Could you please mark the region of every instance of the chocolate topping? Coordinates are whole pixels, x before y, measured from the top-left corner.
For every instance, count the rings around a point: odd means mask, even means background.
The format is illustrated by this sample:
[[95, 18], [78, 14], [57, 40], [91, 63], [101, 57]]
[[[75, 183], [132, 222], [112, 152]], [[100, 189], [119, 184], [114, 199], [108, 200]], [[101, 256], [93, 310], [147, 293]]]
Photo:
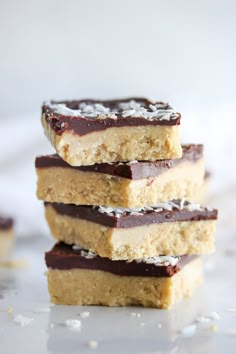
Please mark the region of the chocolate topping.
[[13, 220], [12, 218], [8, 218], [2, 217], [0, 215], [0, 230], [7, 230], [12, 228], [13, 226]]
[[35, 163], [35, 168], [59, 167], [68, 168], [86, 172], [104, 173], [109, 175], [121, 177], [129, 179], [136, 180], [149, 177], [155, 177], [175, 166], [185, 160], [194, 161], [192, 162], [199, 160], [203, 155], [203, 145], [196, 145], [193, 144], [189, 145], [182, 145], [183, 153], [182, 158], [169, 160], [143, 161], [134, 161], [133, 163], [127, 162], [120, 162], [95, 164], [90, 166], [85, 166], [73, 167], [67, 163], [56, 154], [52, 155], [40, 156], [36, 158]]
[[[52, 101], [47, 104], [45, 103], [42, 108], [42, 112], [45, 116], [46, 121], [49, 123], [51, 128], [59, 135], [66, 131], [72, 131], [77, 134], [84, 135], [96, 131], [104, 130], [113, 127], [135, 126], [152, 125], [179, 125], [181, 117], [180, 113], [174, 112], [170, 114], [168, 113], [168, 119], [164, 112], [162, 117], [159, 119], [148, 119], [143, 115], [139, 115], [135, 116], [135, 111], [132, 115], [132, 110], [122, 110], [119, 105], [135, 101], [135, 103], [140, 104], [147, 111], [147, 115], [154, 114], [150, 107], [155, 107], [155, 105], [160, 105], [162, 110], [168, 112], [172, 109], [172, 107], [162, 102], [156, 102], [154, 103], [144, 98], [127, 98], [129, 99], [111, 100], [89, 100], [91, 99], [68, 101]], [[103, 113], [96, 117], [90, 115], [85, 112], [83, 115], [80, 111], [81, 105], [98, 105], [103, 107], [104, 111], [109, 110], [110, 113]], [[62, 114], [57, 112], [56, 105], [59, 105], [63, 106]], [[130, 112], [130, 115], [124, 115], [124, 112]], [[79, 113], [75, 115], [73, 111], [78, 112]], [[116, 116], [112, 118], [109, 116]]]
[[198, 256], [181, 256], [180, 259], [176, 265], [157, 265], [150, 263], [140, 262], [134, 261], [130, 262], [124, 261], [113, 261], [108, 258], [103, 258], [98, 256], [87, 258], [83, 256], [83, 250], [75, 250], [70, 246], [63, 243], [57, 243], [50, 251], [45, 253], [45, 260], [48, 268], [64, 270], [73, 269], [84, 269], [99, 270], [112, 273], [116, 275], [125, 276], [134, 276], [157, 277], [170, 277], [179, 271], [188, 263]]
[[[195, 210], [192, 210], [185, 208], [180, 209], [173, 207], [172, 211], [164, 208], [154, 207], [148, 207], [149, 210], [145, 210], [137, 211], [137, 209], [132, 209], [128, 212], [126, 211], [119, 214], [111, 212], [112, 213], [103, 212], [101, 207], [87, 206], [82, 206], [71, 204], [53, 203], [45, 202], [45, 206], [49, 205], [59, 214], [90, 221], [104, 226], [116, 228], [128, 228], [145, 225], [156, 223], [183, 221], [188, 221], [211, 220], [217, 219], [217, 215], [218, 213], [216, 209], [210, 209], [201, 207]], [[185, 205], [191, 205], [190, 203]]]

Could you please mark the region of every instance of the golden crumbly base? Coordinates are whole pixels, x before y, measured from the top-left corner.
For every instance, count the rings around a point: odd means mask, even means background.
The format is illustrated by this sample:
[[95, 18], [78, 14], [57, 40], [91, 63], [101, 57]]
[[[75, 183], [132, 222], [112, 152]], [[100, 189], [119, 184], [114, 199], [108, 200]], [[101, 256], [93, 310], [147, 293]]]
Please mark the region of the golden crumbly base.
[[185, 297], [189, 297], [197, 286], [202, 283], [202, 267], [200, 257], [185, 265], [182, 270], [172, 277], [165, 277], [161, 278], [153, 277], [119, 276], [111, 273], [97, 270], [78, 269], [66, 270], [49, 269], [47, 273], [48, 283], [48, 287], [52, 302], [56, 304], [69, 305], [92, 305], [115, 306], [131, 306], [131, 305], [169, 309], [176, 303]]
[[208, 202], [209, 197], [210, 181], [206, 180], [205, 180], [202, 186], [198, 192], [197, 192], [193, 195], [191, 200], [192, 200], [197, 203], [203, 204], [207, 204]]
[[12, 251], [14, 240], [14, 233], [13, 229], [9, 229], [11, 230], [0, 230], [0, 257], [1, 259], [5, 259], [9, 257]]
[[38, 178], [37, 191], [37, 195], [40, 200], [51, 202], [57, 202], [66, 204], [89, 205], [100, 205], [118, 207], [131, 208], [142, 207], [146, 205], [152, 205], [169, 200], [184, 198], [195, 201], [201, 193], [204, 180], [204, 159], [194, 162], [184, 161], [176, 166], [156, 177], [145, 178], [138, 180], [132, 180], [101, 173], [85, 172], [67, 168], [60, 167], [38, 168], [37, 171]]
[[167, 222], [165, 223], [145, 225], [131, 228], [111, 228], [85, 220], [72, 217], [58, 213], [48, 204], [45, 211], [46, 218], [51, 232], [55, 239], [66, 243], [79, 245], [86, 249], [90, 249], [102, 257], [107, 257], [113, 260], [123, 260], [128, 259], [130, 260], [161, 255], [169, 255], [202, 254], [214, 252], [214, 240], [215, 220]]
[[45, 119], [44, 115], [42, 115], [42, 123], [44, 127], [45, 133], [61, 158], [72, 166], [91, 165], [95, 163], [134, 160], [146, 160], [169, 159], [178, 158], [182, 156], [182, 150], [179, 137], [179, 126], [143, 126], [119, 127], [109, 128], [105, 130], [93, 132], [82, 136], [69, 132], [65, 132], [58, 136]]

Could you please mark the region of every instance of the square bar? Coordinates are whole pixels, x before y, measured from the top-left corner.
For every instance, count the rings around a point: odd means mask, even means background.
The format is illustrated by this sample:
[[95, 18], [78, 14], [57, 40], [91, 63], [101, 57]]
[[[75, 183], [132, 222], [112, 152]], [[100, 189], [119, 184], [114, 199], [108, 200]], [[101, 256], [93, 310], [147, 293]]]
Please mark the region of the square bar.
[[169, 200], [184, 198], [195, 201], [194, 197], [198, 198], [203, 187], [205, 170], [204, 168], [203, 145], [182, 145], [183, 154], [182, 158], [170, 160], [142, 161], [97, 164], [90, 166], [73, 167], [68, 164], [57, 155], [49, 155], [37, 157], [35, 163], [38, 178], [37, 189], [37, 195], [40, 200], [67, 204], [88, 205], [99, 205], [116, 207], [131, 208], [142, 207], [148, 205], [152, 205]]
[[116, 306], [131, 306], [131, 305], [169, 309], [176, 303], [185, 297], [189, 297], [192, 293], [202, 282], [202, 267], [200, 258], [196, 256], [168, 257], [156, 257], [129, 262], [123, 261], [113, 261], [107, 258], [102, 258], [91, 252], [59, 243], [50, 251], [46, 253], [45, 258], [48, 269], [47, 275], [48, 281], [48, 287], [52, 302], [56, 304], [69, 305], [93, 305]]
[[42, 108], [42, 123], [46, 134], [60, 157], [72, 166], [80, 166], [119, 161], [170, 159], [182, 157], [182, 151], [179, 138], [179, 128], [181, 115], [172, 108], [168, 103], [158, 102], [152, 102], [144, 98], [131, 98], [130, 99], [95, 101], [95, 100], [61, 101], [60, 102], [52, 101], [44, 104]]
[[153, 207], [147, 207], [136, 209], [117, 209], [101, 207], [80, 206], [52, 203], [45, 203], [45, 208], [46, 218], [51, 232], [55, 239], [70, 244], [79, 245], [96, 253], [102, 257], [107, 257], [114, 260], [129, 260], [162, 255], [197, 254], [210, 253], [214, 251], [214, 236], [215, 224], [217, 217], [217, 210], [204, 207], [181, 200], [160, 204]]

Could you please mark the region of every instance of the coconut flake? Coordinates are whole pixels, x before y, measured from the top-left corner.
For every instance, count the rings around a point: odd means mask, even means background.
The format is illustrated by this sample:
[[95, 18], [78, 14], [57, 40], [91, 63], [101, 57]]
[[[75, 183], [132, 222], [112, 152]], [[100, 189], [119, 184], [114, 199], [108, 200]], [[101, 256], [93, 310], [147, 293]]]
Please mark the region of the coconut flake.
[[81, 256], [82, 256], [87, 259], [91, 259], [97, 257], [97, 255], [93, 252], [90, 250], [81, 250], [81, 254], [80, 252]]
[[164, 210], [170, 211], [177, 210], [184, 210], [192, 212], [193, 211], [203, 211], [206, 209], [209, 211], [213, 209], [203, 207], [199, 204], [189, 202], [184, 199], [180, 199], [180, 200], [169, 201], [164, 203], [160, 203], [156, 205], [152, 206], [147, 206], [140, 208], [116, 208], [100, 206], [94, 208], [99, 210], [99, 212], [104, 213], [110, 216], [114, 216], [118, 218], [122, 216], [131, 215], [137, 215], [144, 214], [147, 212], [160, 212]]
[[73, 245], [72, 248], [74, 250], [82, 250], [83, 248], [79, 245]]
[[159, 121], [177, 119], [180, 115], [167, 103], [150, 104], [147, 106], [133, 100], [126, 102], [121, 102], [117, 104], [114, 108], [107, 107], [100, 103], [89, 103], [81, 102], [78, 109], [72, 109], [67, 107], [65, 103], [55, 103], [49, 102], [45, 104], [56, 113], [66, 116], [78, 116], [99, 119], [107, 119], [105, 118], [117, 119], [118, 114], [125, 118], [130, 117], [143, 118], [149, 120], [161, 120]]
[[90, 340], [88, 343], [89, 348], [92, 349], [96, 349], [98, 346], [98, 342], [94, 340]]
[[209, 314], [210, 319], [217, 321], [220, 320], [220, 317], [218, 313], [214, 311]]
[[83, 311], [80, 315], [80, 317], [84, 319], [89, 317], [90, 316], [90, 312], [86, 311], [84, 313]]
[[81, 321], [76, 319], [69, 319], [65, 321], [65, 325], [69, 328], [73, 330], [80, 331], [81, 329]]
[[193, 324], [189, 325], [185, 327], [181, 330], [181, 334], [185, 337], [192, 337], [195, 333], [197, 328], [196, 324]]
[[15, 316], [13, 320], [15, 323], [23, 327], [24, 327], [30, 324], [34, 319], [32, 318], [27, 317], [20, 314], [16, 316]]
[[135, 260], [136, 263], [141, 263], [152, 264], [156, 266], [170, 266], [168, 265], [174, 266], [179, 262], [180, 258], [179, 256], [157, 256], [153, 257], [143, 258]]

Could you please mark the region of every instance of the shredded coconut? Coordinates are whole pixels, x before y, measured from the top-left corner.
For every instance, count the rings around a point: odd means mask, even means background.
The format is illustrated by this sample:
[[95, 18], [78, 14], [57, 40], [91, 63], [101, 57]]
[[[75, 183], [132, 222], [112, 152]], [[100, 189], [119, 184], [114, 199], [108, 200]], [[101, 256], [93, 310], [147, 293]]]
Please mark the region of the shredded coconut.
[[[140, 263], [152, 264], [156, 266], [167, 266], [169, 265], [174, 266], [177, 264], [181, 257], [179, 256], [155, 256], [153, 257], [143, 258], [134, 260], [132, 261], [128, 260], [125, 262], [129, 263], [133, 262]], [[87, 259], [91, 259], [97, 257], [97, 254], [95, 253], [90, 250], [85, 250], [81, 247], [76, 245], [76, 246], [71, 247], [75, 250], [79, 250], [81, 256]], [[83, 318], [89, 317], [90, 313], [88, 312], [84, 312], [79, 315]], [[134, 315], [138, 317], [142, 316], [140, 314], [132, 313], [133, 315], [136, 314]]]
[[69, 328], [73, 330], [80, 331], [81, 327], [81, 321], [76, 319], [69, 319], [65, 321], [65, 325]]
[[98, 346], [98, 342], [94, 340], [90, 340], [88, 343], [89, 348], [94, 349], [96, 349]]
[[193, 324], [189, 325], [185, 327], [181, 330], [181, 334], [185, 337], [192, 337], [195, 333], [197, 328], [196, 324]]
[[81, 250], [81, 256], [85, 257], [87, 259], [91, 259], [96, 257], [97, 255], [93, 252], [89, 250]]
[[203, 316], [199, 316], [196, 320], [196, 322], [203, 325], [208, 324], [213, 322], [211, 321], [216, 321], [220, 320], [220, 318], [219, 314], [215, 312], [211, 312], [210, 314]]
[[87, 311], [88, 312], [82, 312], [80, 315], [80, 317], [84, 319], [89, 317], [90, 315], [91, 314]]
[[154, 257], [144, 258], [135, 260], [136, 263], [141, 263], [152, 264], [156, 266], [169, 266], [167, 265], [175, 266], [178, 262], [180, 258], [179, 256], [156, 256]]
[[211, 312], [209, 315], [210, 319], [214, 320], [215, 321], [221, 320], [220, 319], [220, 317], [218, 313], [216, 312]]
[[140, 208], [116, 208], [100, 206], [98, 207], [93, 207], [98, 209], [99, 212], [104, 213], [110, 216], [115, 216], [116, 218], [120, 218], [121, 216], [132, 215], [136, 215], [136, 216], [144, 214], [147, 212], [160, 212], [164, 210], [170, 211], [177, 210], [184, 210], [192, 212], [193, 211], [203, 211], [206, 209], [209, 211], [213, 210], [212, 209], [208, 207], [204, 207], [199, 204], [193, 203], [186, 201], [183, 199], [179, 200], [177, 200], [169, 201], [164, 203], [160, 203], [154, 206], [147, 206]]
[[32, 318], [27, 317], [20, 314], [16, 316], [15, 316], [13, 320], [16, 324], [18, 324], [23, 327], [24, 327], [30, 324], [34, 319]]
[[81, 102], [78, 109], [72, 109], [67, 107], [65, 103], [55, 103], [49, 102], [45, 104], [56, 113], [66, 116], [77, 116], [100, 119], [107, 119], [105, 118], [117, 119], [118, 114], [124, 118], [130, 117], [143, 118], [150, 120], [161, 120], [159, 121], [168, 120], [173, 120], [178, 118], [181, 115], [175, 111], [168, 103], [164, 103], [150, 104], [148, 106], [144, 106], [142, 103], [131, 100], [127, 102], [121, 102], [117, 104], [114, 108], [107, 107], [100, 103], [89, 103]]
[[122, 116], [125, 118], [128, 117], [133, 117], [144, 118], [150, 120], [168, 120], [175, 119], [179, 117], [179, 115], [169, 104], [165, 103], [153, 104], [149, 104], [148, 108], [144, 107], [141, 103], [134, 101], [136, 100], [131, 100], [131, 101], [119, 104], [120, 109], [123, 110]]
[[89, 250], [82, 249], [84, 248], [79, 245], [73, 245], [72, 248], [73, 250], [78, 251], [76, 250], [80, 251], [80, 255], [88, 259], [91, 259], [96, 257], [97, 256], [93, 251]]
[[79, 245], [73, 245], [72, 248], [74, 250], [79, 250], [84, 249]]
[[141, 314], [139, 313], [133, 312], [130, 314], [132, 317], [136, 317], [140, 318], [141, 316]]
[[211, 322], [211, 319], [208, 317], [203, 316], [199, 316], [196, 320], [196, 322], [203, 324]]

